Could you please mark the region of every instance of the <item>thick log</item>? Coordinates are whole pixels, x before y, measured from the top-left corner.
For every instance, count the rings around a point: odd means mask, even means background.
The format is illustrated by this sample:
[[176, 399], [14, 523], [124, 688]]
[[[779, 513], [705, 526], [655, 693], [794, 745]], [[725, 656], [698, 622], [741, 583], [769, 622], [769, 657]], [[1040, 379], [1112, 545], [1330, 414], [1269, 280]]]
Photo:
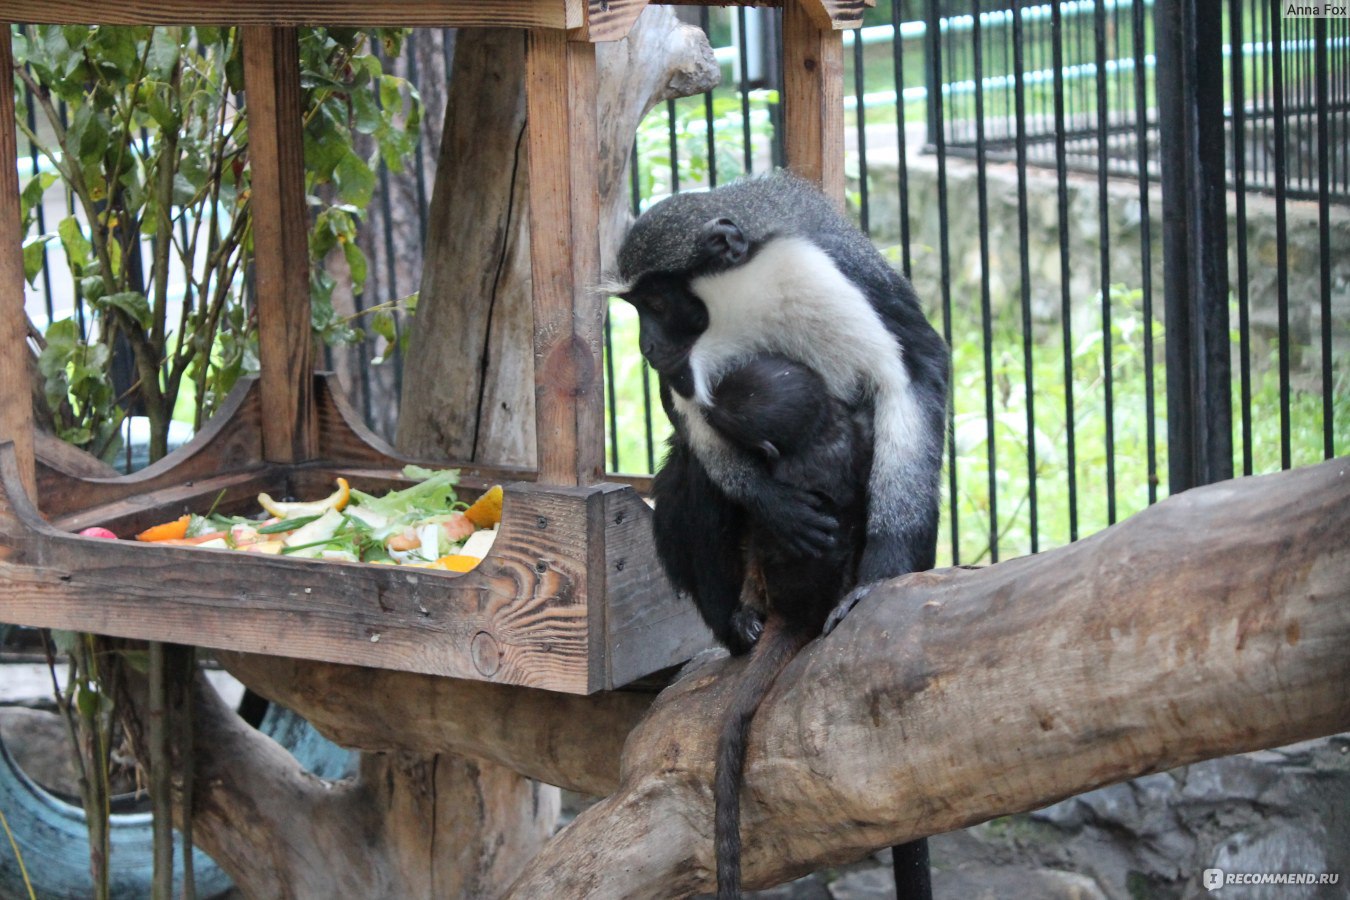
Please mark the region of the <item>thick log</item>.
[[[1042, 806], [1098, 786], [1204, 759], [1288, 743], [1350, 728], [1350, 460], [1339, 459], [1308, 469], [1224, 483], [1183, 493], [1091, 538], [1065, 548], [976, 570], [952, 569], [904, 577], [875, 590], [832, 635], [808, 647], [784, 672], [758, 714], [750, 741], [743, 809], [746, 887], [771, 884], [884, 847]], [[512, 897], [675, 897], [709, 889], [713, 883], [711, 783], [715, 725], [733, 682], [735, 663], [707, 666], [666, 691], [625, 746], [621, 788], [554, 839], [511, 889]]]
[[634, 692], [609, 692], [583, 697], [481, 682], [420, 676], [410, 673], [268, 656], [223, 652], [216, 655], [234, 676], [265, 696], [299, 712], [335, 743], [367, 751], [436, 753], [449, 751], [490, 759], [544, 782], [598, 797], [612, 792], [618, 784], [620, 755], [626, 737], [651, 704], [654, 695]]

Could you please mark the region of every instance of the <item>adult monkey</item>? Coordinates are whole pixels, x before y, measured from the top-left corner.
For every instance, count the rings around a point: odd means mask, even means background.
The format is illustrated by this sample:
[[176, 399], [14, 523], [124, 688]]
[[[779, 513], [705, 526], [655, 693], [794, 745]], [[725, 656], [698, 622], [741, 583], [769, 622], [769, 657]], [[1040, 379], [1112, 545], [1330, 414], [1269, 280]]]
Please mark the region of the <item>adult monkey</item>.
[[[824, 630], [829, 632], [876, 581], [933, 567], [948, 374], [948, 349], [924, 317], [912, 288], [814, 186], [785, 172], [696, 193], [679, 194], [656, 205], [637, 220], [618, 253], [618, 283], [607, 286], [637, 308], [641, 351], [660, 377], [663, 404], [675, 428], [668, 455], [654, 482], [656, 550], [675, 587], [690, 594], [716, 638], [736, 654], [753, 647], [764, 623], [754, 602], [747, 603], [744, 539], [752, 532], [785, 553], [811, 559], [835, 553], [839, 512], [809, 486], [775, 477], [762, 457], [708, 419], [718, 385], [758, 357], [778, 355], [813, 372], [834, 402], [871, 413], [871, 467], [867, 474], [865, 527], [846, 595], [833, 598]], [[897, 881], [903, 896], [927, 896], [927, 862], [916, 879], [899, 877], [912, 859], [926, 860], [926, 846], [919, 842], [897, 849]], [[722, 863], [727, 851], [739, 851], [738, 836], [718, 833], [720, 896], [738, 895], [737, 871]], [[758, 651], [745, 676], [786, 662], [781, 639]]]

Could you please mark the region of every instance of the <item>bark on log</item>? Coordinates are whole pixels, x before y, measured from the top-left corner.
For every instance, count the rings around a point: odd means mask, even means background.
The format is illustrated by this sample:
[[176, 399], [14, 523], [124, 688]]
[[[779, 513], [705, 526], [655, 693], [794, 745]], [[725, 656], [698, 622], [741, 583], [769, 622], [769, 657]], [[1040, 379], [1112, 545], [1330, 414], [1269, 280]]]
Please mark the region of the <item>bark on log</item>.
[[[809, 647], [784, 672], [756, 719], [749, 747], [743, 808], [746, 887], [769, 885], [891, 845], [1037, 807], [1105, 784], [1196, 761], [1350, 729], [1350, 459], [1188, 491], [1076, 545], [978, 570], [952, 569], [900, 578], [876, 590], [833, 634]], [[511, 897], [673, 897], [709, 889], [713, 884], [711, 783], [715, 724], [729, 694], [733, 664], [710, 666], [665, 691], [625, 748], [621, 788], [555, 838], [512, 887]]]

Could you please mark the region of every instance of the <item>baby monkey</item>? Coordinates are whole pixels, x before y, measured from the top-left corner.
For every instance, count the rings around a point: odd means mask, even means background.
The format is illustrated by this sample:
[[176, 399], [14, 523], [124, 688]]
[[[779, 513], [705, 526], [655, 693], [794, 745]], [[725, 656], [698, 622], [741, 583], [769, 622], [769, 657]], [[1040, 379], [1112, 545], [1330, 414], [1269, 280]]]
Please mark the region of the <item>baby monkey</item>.
[[743, 609], [760, 613], [762, 631], [736, 687], [718, 736], [715, 791], [719, 897], [739, 896], [740, 872], [739, 801], [747, 738], [753, 716], [781, 670], [803, 646], [820, 634], [839, 601], [854, 587], [867, 526], [867, 491], [873, 443], [871, 406], [860, 401], [850, 404], [833, 397], [814, 370], [781, 356], [762, 354], [719, 378], [703, 416], [722, 437], [759, 461], [772, 479], [809, 493], [819, 501], [818, 510], [837, 522], [837, 529], [820, 555], [804, 554], [780, 541], [781, 528], [763, 527], [750, 517], [745, 541], [746, 577], [742, 595]]

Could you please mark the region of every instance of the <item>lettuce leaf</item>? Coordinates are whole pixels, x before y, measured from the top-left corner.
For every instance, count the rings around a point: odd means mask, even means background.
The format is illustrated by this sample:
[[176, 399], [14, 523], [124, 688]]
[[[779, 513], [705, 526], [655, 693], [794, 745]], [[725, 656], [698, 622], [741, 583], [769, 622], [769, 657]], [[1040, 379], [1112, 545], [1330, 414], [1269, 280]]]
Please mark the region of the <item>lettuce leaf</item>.
[[352, 500], [363, 508], [385, 515], [392, 521], [412, 514], [420, 517], [449, 513], [458, 498], [454, 489], [460, 474], [458, 469], [432, 470], [410, 465], [402, 471], [407, 478], [421, 479], [419, 483], [398, 491], [393, 491], [382, 497], [375, 497], [355, 489], [351, 491]]

